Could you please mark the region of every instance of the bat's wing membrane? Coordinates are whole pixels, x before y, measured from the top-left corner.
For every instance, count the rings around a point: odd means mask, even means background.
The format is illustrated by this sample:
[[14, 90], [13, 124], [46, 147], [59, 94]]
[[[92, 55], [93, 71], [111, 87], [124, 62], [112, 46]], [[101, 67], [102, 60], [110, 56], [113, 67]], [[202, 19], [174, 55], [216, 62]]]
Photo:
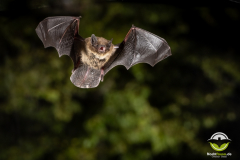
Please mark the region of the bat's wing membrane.
[[60, 58], [63, 55], [70, 55], [74, 41], [75, 36], [76, 37], [80, 37], [78, 34], [80, 17], [58, 16], [60, 17], [49, 17], [40, 22], [36, 29], [36, 33], [43, 43], [45, 48], [50, 46], [55, 47], [58, 52]]
[[50, 46], [55, 47], [58, 52], [59, 56], [66, 55], [70, 56], [74, 64], [74, 70], [79, 66], [81, 62], [79, 53], [80, 53], [81, 48], [84, 44], [84, 39], [78, 34], [79, 28], [80, 17], [60, 16], [58, 17], [49, 17], [40, 22], [36, 29], [36, 33], [43, 43], [45, 48]]
[[61, 17], [49, 17], [40, 22], [36, 29], [37, 34], [43, 43], [45, 48], [50, 46], [55, 47], [58, 52], [59, 56], [66, 55], [70, 56], [74, 64], [74, 68], [70, 79], [75, 86], [82, 88], [94, 88], [99, 84], [101, 71], [93, 69], [88, 66], [81, 63], [80, 55], [79, 55], [81, 50], [84, 45], [84, 39], [78, 34], [80, 17], [59, 16]]
[[169, 46], [166, 41], [162, 38], [138, 27], [132, 26], [132, 27], [128, 33], [124, 40], [116, 51], [114, 55], [109, 62], [109, 63], [106, 64], [104, 68], [105, 74], [114, 67], [118, 65], [123, 65], [128, 69], [134, 65], [138, 63], [147, 63], [153, 66], [160, 61], [166, 58], [171, 55], [171, 51]]

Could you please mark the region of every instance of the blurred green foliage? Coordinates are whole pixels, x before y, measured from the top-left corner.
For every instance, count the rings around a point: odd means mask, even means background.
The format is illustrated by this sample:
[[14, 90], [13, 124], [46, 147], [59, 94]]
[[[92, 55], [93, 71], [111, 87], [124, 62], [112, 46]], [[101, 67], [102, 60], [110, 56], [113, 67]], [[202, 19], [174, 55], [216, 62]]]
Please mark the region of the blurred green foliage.
[[[189, 7], [169, 5], [158, 3], [136, 3], [79, 1], [75, 0], [67, 1], [12, 1], [1, 3], [0, 46], [1, 51], [0, 70], [0, 159], [7, 160], [54, 160], [94, 160], [116, 159], [123, 160], [145, 160], [165, 158], [172, 159], [208, 159], [205, 152], [214, 152], [207, 141], [213, 133], [221, 131], [227, 134], [232, 141], [226, 151], [233, 154], [232, 159], [236, 158], [240, 140], [239, 136], [240, 72], [239, 57], [240, 15], [239, 6], [235, 7], [222, 6], [218, 8], [204, 7]], [[69, 79], [73, 65], [69, 57], [65, 56], [58, 58], [57, 51], [53, 48], [44, 49], [43, 45], [35, 33], [35, 29], [39, 22], [48, 16], [82, 16], [79, 33], [83, 37], [88, 37], [93, 33], [111, 40], [116, 44], [122, 41], [132, 24], [165, 38], [171, 47], [172, 56], [152, 67], [147, 64], [138, 64], [127, 71], [123, 66], [117, 66], [106, 75], [103, 82], [95, 89], [81, 89], [74, 86]], [[15, 15], [9, 14], [14, 11]]]

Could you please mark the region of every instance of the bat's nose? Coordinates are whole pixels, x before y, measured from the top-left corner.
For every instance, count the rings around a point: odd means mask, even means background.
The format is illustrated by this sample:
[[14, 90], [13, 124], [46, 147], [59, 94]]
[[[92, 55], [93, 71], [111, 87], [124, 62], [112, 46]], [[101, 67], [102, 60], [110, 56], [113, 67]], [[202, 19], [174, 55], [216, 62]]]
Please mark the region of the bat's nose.
[[104, 46], [106, 45], [100, 45], [99, 48], [100, 53], [101, 52], [105, 52], [106, 47]]

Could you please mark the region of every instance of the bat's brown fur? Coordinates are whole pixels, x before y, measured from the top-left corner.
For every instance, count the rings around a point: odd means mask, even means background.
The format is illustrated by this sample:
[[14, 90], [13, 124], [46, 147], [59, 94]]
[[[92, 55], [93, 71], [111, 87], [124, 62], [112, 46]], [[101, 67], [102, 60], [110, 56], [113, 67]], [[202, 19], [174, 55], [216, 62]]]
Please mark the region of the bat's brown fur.
[[[86, 64], [95, 69], [101, 69], [108, 61], [115, 51], [114, 45], [111, 42], [111, 46], [107, 47], [106, 48], [105, 52], [103, 53], [98, 52], [98, 50], [96, 47], [92, 46], [91, 39], [91, 37], [85, 39], [85, 48], [86, 49], [82, 50], [81, 57], [81, 59], [84, 64]], [[109, 41], [104, 38], [100, 37], [97, 37], [97, 41], [98, 45], [103, 45], [107, 46], [109, 42]]]

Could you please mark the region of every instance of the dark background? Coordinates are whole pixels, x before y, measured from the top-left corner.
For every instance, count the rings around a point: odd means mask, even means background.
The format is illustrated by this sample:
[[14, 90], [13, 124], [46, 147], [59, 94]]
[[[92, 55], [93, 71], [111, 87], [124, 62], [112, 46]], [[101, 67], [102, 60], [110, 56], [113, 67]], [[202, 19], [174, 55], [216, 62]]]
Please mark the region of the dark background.
[[[105, 1], [49, 0], [33, 1], [1, 0], [0, 6], [0, 160], [107, 160], [137, 160], [174, 159], [213, 159], [205, 154], [215, 152], [206, 141], [216, 132], [224, 132], [232, 141], [228, 147], [223, 153], [232, 153], [231, 159], [239, 159], [240, 91], [240, 4], [232, 1], [215, 1], [215, 5], [204, 1], [193, 3], [169, 1], [156, 2], [152, 1], [133, 1], [129, 3], [122, 1], [115, 2]], [[138, 64], [127, 71], [124, 66], [118, 66], [111, 70], [97, 88], [91, 89], [83, 89], [75, 87], [69, 79], [73, 65], [70, 58], [66, 56], [59, 58], [57, 52], [54, 48], [44, 48], [42, 43], [35, 33], [35, 29], [40, 21], [47, 17], [56, 16], [81, 16], [82, 16], [79, 33], [83, 37], [88, 37], [92, 34], [109, 39], [113, 38], [113, 43], [120, 43], [126, 35], [132, 24], [149, 31], [164, 38], [171, 47], [172, 55], [153, 67], [147, 64]]]

